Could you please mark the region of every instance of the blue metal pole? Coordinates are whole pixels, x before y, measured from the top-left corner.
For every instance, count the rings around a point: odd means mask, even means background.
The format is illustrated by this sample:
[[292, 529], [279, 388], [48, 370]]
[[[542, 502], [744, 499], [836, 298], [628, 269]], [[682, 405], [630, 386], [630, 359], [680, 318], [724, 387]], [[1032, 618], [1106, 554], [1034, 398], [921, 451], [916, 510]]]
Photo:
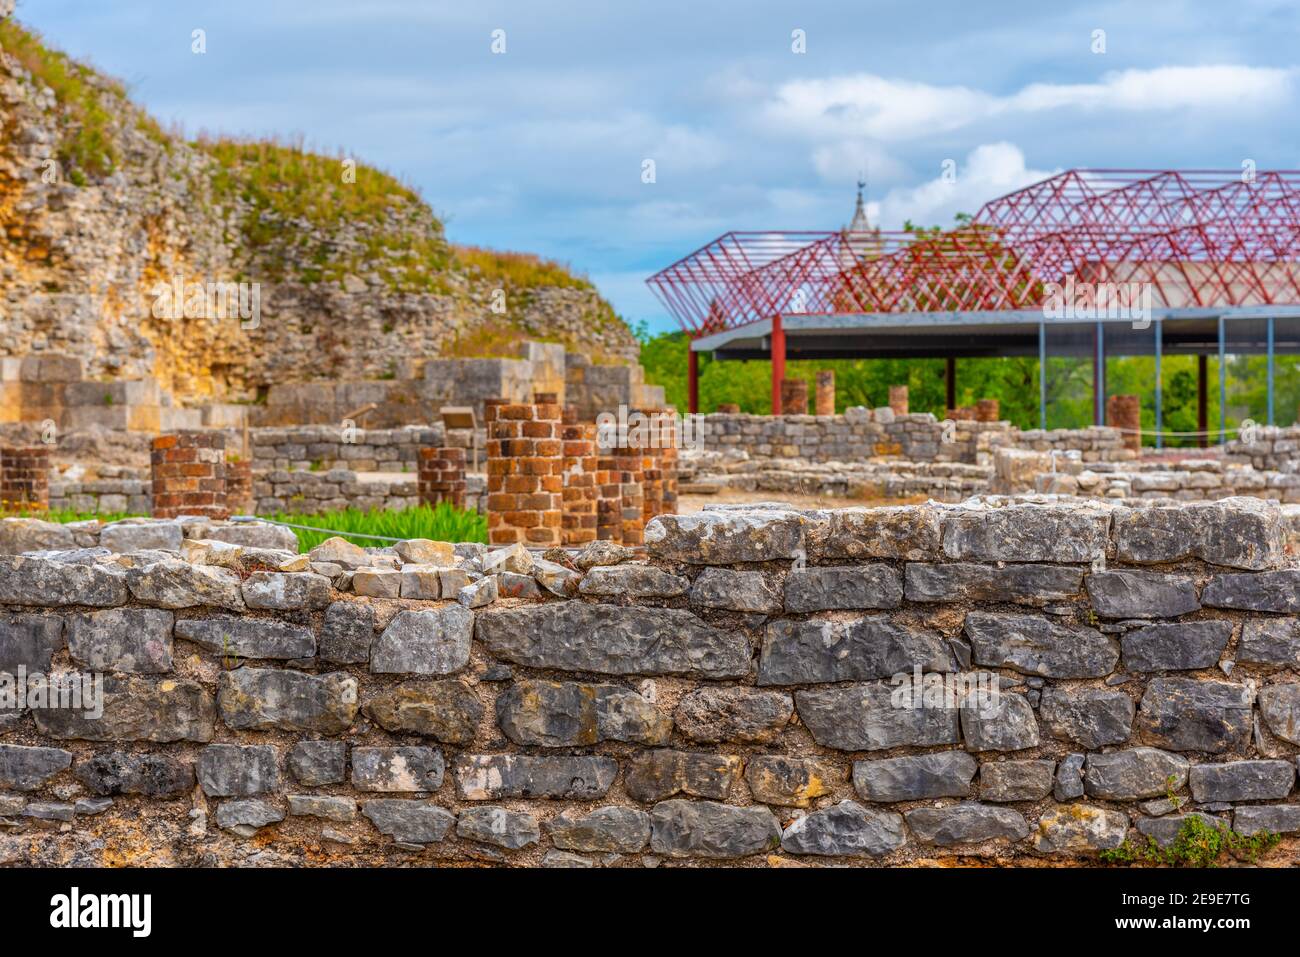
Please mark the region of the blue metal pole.
[[1039, 327], [1039, 383], [1040, 405], [1040, 429], [1047, 430], [1047, 423], [1046, 398], [1047, 393], [1046, 380], [1046, 335], [1044, 322], [1040, 322]]
[[1153, 323], [1155, 339], [1154, 347], [1155, 351], [1155, 392], [1154, 397], [1155, 429], [1155, 445], [1157, 449], [1163, 449], [1163, 421], [1162, 398], [1162, 329], [1161, 320]]

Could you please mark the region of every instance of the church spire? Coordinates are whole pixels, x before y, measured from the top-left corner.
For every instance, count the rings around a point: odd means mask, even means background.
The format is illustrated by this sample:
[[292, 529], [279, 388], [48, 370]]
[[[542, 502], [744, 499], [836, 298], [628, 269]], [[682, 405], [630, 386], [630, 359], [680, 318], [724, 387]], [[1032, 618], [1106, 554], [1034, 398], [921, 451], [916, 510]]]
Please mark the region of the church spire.
[[855, 209], [851, 222], [847, 228], [849, 232], [865, 232], [871, 229], [870, 223], [867, 215], [864, 198], [864, 190], [867, 185], [865, 175], [860, 174], [857, 183], [857, 193]]

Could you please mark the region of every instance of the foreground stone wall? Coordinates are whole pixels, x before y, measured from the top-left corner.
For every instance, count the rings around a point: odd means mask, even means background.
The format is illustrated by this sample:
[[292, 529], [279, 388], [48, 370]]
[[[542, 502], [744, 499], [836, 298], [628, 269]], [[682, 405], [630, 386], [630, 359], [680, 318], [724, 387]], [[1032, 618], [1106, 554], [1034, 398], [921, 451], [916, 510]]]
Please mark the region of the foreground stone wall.
[[[1250, 499], [1139, 510], [1107, 506], [904, 507], [807, 512], [729, 508], [650, 521], [644, 554], [602, 541], [566, 553], [414, 541], [375, 551], [332, 540], [305, 557], [283, 549], [282, 530], [187, 521], [63, 529], [54, 547], [84, 551], [0, 558], [0, 670], [105, 672], [103, 716], [39, 704], [6, 713], [0, 740], [0, 860], [44, 864], [297, 864], [478, 862], [562, 866], [835, 863], [894, 865], [958, 857], [1066, 862], [1147, 834], [1167, 843], [1192, 813], [1247, 831], [1300, 832], [1300, 803], [1294, 791], [1300, 730], [1300, 570], [1287, 558], [1280, 510]], [[994, 700], [936, 694], [913, 705], [895, 695], [911, 673], [998, 689]], [[1292, 861], [1293, 836], [1263, 862]]]

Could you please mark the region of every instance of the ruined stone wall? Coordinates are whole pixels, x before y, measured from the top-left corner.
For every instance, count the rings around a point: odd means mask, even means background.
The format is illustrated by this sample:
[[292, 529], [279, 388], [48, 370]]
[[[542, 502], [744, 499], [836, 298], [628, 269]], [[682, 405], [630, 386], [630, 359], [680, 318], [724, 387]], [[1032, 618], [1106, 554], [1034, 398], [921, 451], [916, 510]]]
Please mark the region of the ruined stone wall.
[[[556, 564], [523, 549], [417, 542], [367, 552], [335, 540], [303, 558], [283, 549], [283, 530], [198, 522], [45, 530], [0, 521], [0, 542], [87, 549], [76, 557], [0, 557], [0, 669], [105, 673], [101, 717], [42, 704], [8, 713], [0, 752], [1, 860], [35, 864], [426, 864], [468, 862], [560, 866], [855, 864], [883, 866], [966, 857], [1063, 863], [1150, 836], [1167, 844], [1193, 814], [1251, 833], [1264, 829], [1289, 835], [1262, 863], [1292, 862], [1300, 820], [1295, 784], [1300, 718], [1300, 569], [1286, 559], [1280, 510], [1252, 500], [1140, 510], [1104, 506], [904, 507], [809, 512], [726, 509], [650, 521], [644, 554], [600, 541]], [[912, 673], [924, 673], [931, 696], [912, 703], [897, 694]], [[968, 694], [947, 695], [960, 675]]]
[[321, 425], [249, 429], [249, 437], [254, 470], [312, 470], [347, 469], [357, 471], [408, 472], [414, 476], [418, 468], [418, 448], [444, 446], [444, 430], [440, 422], [430, 426], [384, 429], [358, 429], [348, 432], [337, 426]]
[[1238, 437], [1224, 444], [1224, 460], [1232, 463], [1251, 464], [1255, 469], [1291, 472], [1300, 472], [1300, 424], [1287, 427], [1258, 426], [1250, 435], [1252, 441], [1247, 442]]

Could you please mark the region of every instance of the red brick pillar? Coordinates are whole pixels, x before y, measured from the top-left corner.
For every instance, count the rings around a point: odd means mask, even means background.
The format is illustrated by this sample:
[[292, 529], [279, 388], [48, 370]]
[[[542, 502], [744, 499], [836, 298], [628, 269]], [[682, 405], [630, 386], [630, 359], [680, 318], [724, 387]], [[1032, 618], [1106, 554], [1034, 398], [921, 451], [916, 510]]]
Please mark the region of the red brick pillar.
[[1000, 401], [997, 399], [986, 399], [977, 400], [975, 411], [975, 421], [982, 422], [998, 422], [1000, 415]]
[[493, 545], [520, 543], [539, 546], [560, 545], [562, 524], [563, 469], [560, 408], [553, 404], [501, 404], [496, 406], [488, 428], [487, 457], [488, 523], [489, 543]]
[[677, 514], [678, 482], [678, 422], [675, 408], [664, 409], [664, 417], [660, 434], [660, 446], [658, 450], [658, 466], [661, 472], [662, 490], [659, 514]]
[[228, 458], [226, 462], [226, 504], [231, 514], [253, 515], [256, 508], [253, 487], [252, 460], [243, 457], [232, 460]]
[[44, 511], [49, 509], [49, 490], [50, 446], [45, 446], [0, 448], [0, 512], [11, 511]]
[[835, 414], [835, 375], [833, 370], [818, 371], [816, 376], [815, 411], [818, 416], [830, 416]]
[[909, 393], [908, 386], [904, 385], [891, 385], [889, 388], [889, 396], [888, 403], [890, 407], [896, 415], [905, 415], [909, 414]]
[[1113, 395], [1108, 398], [1106, 420], [1110, 426], [1126, 430], [1123, 435], [1123, 442], [1125, 447], [1135, 451], [1141, 451], [1141, 405], [1139, 395]]
[[433, 506], [445, 500], [458, 509], [464, 509], [466, 498], [466, 480], [465, 449], [457, 447], [430, 448], [426, 447], [418, 449], [418, 466], [417, 487], [420, 504]]
[[[563, 443], [564, 487], [562, 495], [562, 540], [564, 545], [580, 545], [596, 540], [598, 533], [598, 472], [594, 423], [574, 423], [563, 425], [562, 439]], [[566, 418], [570, 417], [569, 407], [566, 407]]]
[[803, 379], [783, 379], [781, 385], [781, 410], [783, 415], [803, 415], [808, 413], [808, 382]]
[[608, 438], [613, 446], [609, 460], [614, 483], [618, 489], [618, 507], [619, 541], [626, 545], [642, 545], [645, 520], [644, 511], [644, 457], [639, 438], [633, 434], [630, 426], [627, 435], [611, 434]]
[[225, 451], [225, 434], [214, 431], [182, 431], [158, 436], [153, 440], [151, 455], [152, 479], [152, 513], [154, 517], [174, 518], [180, 515], [194, 515], [215, 518], [228, 517]]

